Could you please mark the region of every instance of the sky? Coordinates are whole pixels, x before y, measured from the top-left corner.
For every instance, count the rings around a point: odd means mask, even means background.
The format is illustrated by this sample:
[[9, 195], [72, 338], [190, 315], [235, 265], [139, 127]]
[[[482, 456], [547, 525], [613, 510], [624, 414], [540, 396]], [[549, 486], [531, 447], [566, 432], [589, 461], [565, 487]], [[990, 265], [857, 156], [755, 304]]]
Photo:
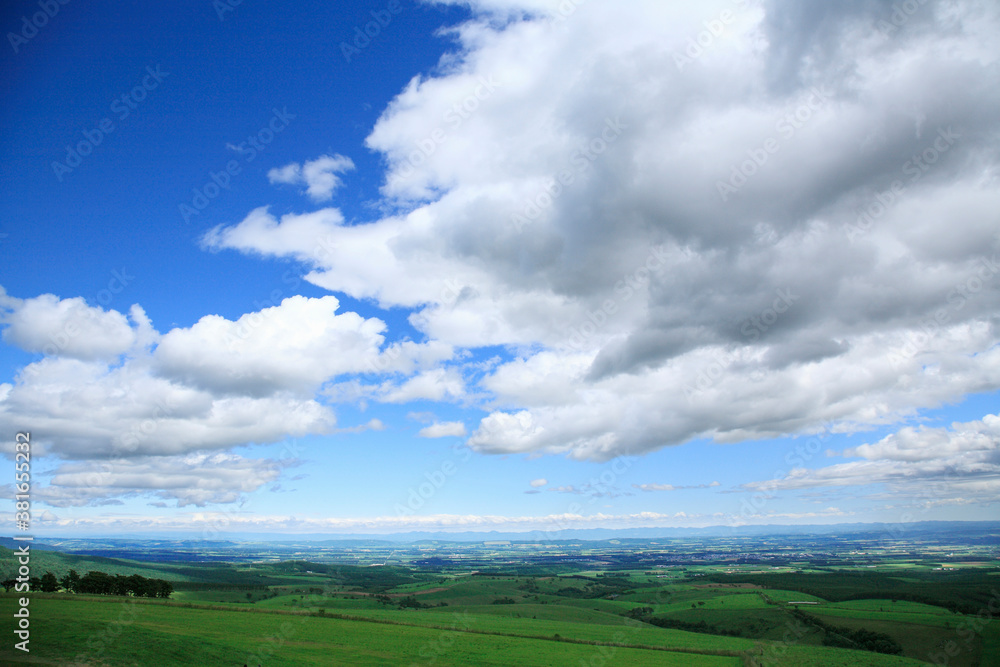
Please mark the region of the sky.
[[16, 432], [31, 432], [32, 531], [50, 536], [263, 533], [286, 535], [877, 522], [996, 519], [1000, 478], [1000, 6], [986, 1], [624, 0], [386, 0], [327, 3], [190, 0], [166, 3], [19, 1], [5, 4], [0, 86], [0, 431], [12, 481]]

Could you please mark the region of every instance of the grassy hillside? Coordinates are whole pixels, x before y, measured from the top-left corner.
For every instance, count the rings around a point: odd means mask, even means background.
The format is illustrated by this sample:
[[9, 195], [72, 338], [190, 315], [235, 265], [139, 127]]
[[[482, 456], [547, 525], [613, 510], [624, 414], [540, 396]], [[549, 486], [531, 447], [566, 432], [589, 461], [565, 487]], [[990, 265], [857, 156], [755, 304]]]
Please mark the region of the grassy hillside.
[[[645, 572], [599, 572], [537, 576], [490, 573], [458, 574], [407, 568], [322, 565], [302, 561], [268, 564], [133, 563], [114, 559], [81, 559], [73, 562], [115, 573], [174, 578], [178, 589], [167, 603], [68, 594], [34, 595], [31, 604], [32, 658], [38, 664], [70, 664], [82, 652], [90, 654], [79, 664], [98, 665], [250, 664], [598, 665], [729, 665], [890, 667], [948, 661], [949, 667], [988, 667], [999, 664], [1000, 622], [954, 612], [955, 603], [969, 605], [996, 579], [991, 568], [964, 572], [957, 591], [903, 567], [889, 575], [841, 577], [832, 572], [721, 576], [720, 571], [665, 578]], [[0, 614], [13, 611], [14, 594], [0, 595]], [[0, 648], [0, 663], [23, 658], [9, 646]], [[50, 563], [67, 565], [69, 556], [54, 554]], [[887, 647], [900, 655], [871, 652]], [[878, 649], [862, 636], [883, 642]], [[266, 652], [254, 662], [248, 654]]]
[[[647, 666], [735, 667], [743, 663], [739, 657], [573, 643], [552, 638], [538, 639], [471, 632], [461, 627], [445, 630], [416, 626], [302, 616], [211, 610], [159, 605], [130, 605], [112, 601], [40, 599], [34, 601], [31, 655], [36, 664], [76, 664], [129, 665], [188, 666], [193, 664], [240, 665], [247, 661], [264, 661], [270, 666], [411, 664], [462, 665], [500, 666], [513, 664], [544, 667], [559, 664], [596, 664], [602, 657], [605, 663]], [[0, 648], [0, 658], [9, 664], [22, 658], [8, 644]], [[13, 611], [12, 598], [0, 599], [0, 609], [5, 616]]]

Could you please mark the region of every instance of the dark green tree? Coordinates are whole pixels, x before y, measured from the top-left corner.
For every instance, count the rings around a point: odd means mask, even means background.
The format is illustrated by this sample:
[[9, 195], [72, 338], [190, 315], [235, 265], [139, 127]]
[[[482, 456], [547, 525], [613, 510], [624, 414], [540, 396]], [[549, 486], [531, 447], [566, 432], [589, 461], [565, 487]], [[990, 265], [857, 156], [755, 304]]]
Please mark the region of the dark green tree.
[[173, 591], [173, 587], [171, 583], [165, 580], [159, 579], [153, 580], [154, 585], [155, 597], [160, 598], [169, 598]]
[[80, 580], [80, 575], [73, 569], [71, 569], [68, 574], [63, 576], [60, 580], [60, 584], [65, 590], [76, 593]]
[[58, 580], [54, 574], [50, 572], [46, 572], [40, 579], [40, 591], [48, 593], [57, 592], [59, 588], [59, 584]]

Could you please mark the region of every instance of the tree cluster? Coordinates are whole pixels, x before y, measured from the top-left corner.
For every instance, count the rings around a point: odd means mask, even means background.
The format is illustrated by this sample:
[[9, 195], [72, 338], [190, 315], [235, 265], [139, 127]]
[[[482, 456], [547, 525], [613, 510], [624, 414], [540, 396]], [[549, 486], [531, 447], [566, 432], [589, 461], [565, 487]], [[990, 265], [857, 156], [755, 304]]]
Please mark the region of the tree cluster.
[[869, 630], [861, 628], [853, 629], [831, 625], [815, 617], [795, 609], [794, 616], [823, 630], [825, 634], [822, 645], [843, 648], [857, 649], [893, 655], [902, 653], [902, 646], [888, 634]]
[[[82, 577], [72, 568], [67, 575], [58, 580], [51, 572], [47, 572], [40, 578], [32, 576], [29, 580], [29, 590], [44, 592], [58, 592], [60, 588], [68, 592], [88, 594], [159, 598], [169, 598], [173, 591], [173, 585], [166, 580], [146, 578], [139, 575], [111, 575], [98, 571], [91, 571]], [[12, 578], [0, 583], [9, 592], [17, 582]]]

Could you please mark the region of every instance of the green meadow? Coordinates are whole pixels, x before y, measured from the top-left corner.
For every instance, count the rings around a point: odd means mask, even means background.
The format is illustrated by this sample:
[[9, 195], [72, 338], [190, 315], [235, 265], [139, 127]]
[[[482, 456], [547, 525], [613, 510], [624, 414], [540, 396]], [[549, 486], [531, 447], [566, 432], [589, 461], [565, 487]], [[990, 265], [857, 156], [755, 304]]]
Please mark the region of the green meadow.
[[[529, 574], [399, 566], [366, 567], [296, 561], [248, 564], [210, 563], [153, 563], [41, 553], [40, 562], [60, 573], [79, 567], [167, 578], [176, 586], [170, 600], [84, 595], [67, 592], [30, 594], [30, 656], [14, 649], [12, 640], [0, 648], [0, 663], [116, 667], [140, 665], [550, 665], [868, 667], [943, 664], [955, 667], [987, 667], [1000, 664], [1000, 619], [988, 611], [998, 578], [996, 567], [961, 568], [947, 574], [923, 567], [871, 570], [818, 568], [813, 571], [734, 572], [732, 566], [706, 566], [665, 576], [641, 570], [573, 570], [565, 566]], [[10, 619], [22, 594], [0, 592], [0, 612]]]

